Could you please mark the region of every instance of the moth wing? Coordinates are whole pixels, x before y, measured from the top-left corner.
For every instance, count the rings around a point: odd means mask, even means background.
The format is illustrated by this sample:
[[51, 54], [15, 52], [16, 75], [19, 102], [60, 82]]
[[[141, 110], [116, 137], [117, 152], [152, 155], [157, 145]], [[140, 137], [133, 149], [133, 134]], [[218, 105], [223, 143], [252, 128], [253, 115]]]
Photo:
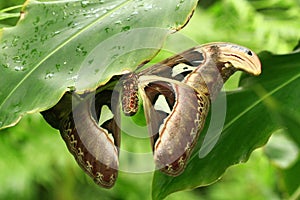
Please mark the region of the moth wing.
[[[157, 77], [153, 77], [147, 80], [144, 76], [144, 79], [141, 83], [141, 87], [140, 91], [143, 101], [146, 118], [148, 126], [148, 130], [151, 137], [152, 146], [154, 154], [154, 159], [157, 167], [163, 172], [172, 176], [176, 176], [183, 172], [192, 151], [203, 128], [209, 108], [210, 102], [209, 97], [196, 91], [195, 89], [183, 83], [169, 79]], [[164, 97], [170, 112], [158, 109], [160, 103], [158, 100], [160, 96]]]
[[205, 53], [201, 51], [201, 48], [192, 48], [188, 50], [164, 60], [161, 62], [156, 64], [149, 68], [145, 69], [139, 73], [139, 76], [144, 75], [153, 75], [157, 76], [171, 79], [179, 81], [181, 81], [189, 74], [193, 71], [200, 67], [204, 62], [206, 58], [206, 57]]
[[118, 168], [119, 164], [118, 157], [118, 148], [120, 144], [120, 130], [116, 120], [120, 118], [114, 114], [113, 118], [106, 121], [99, 127], [96, 116], [101, 114], [101, 109], [103, 105], [108, 105], [110, 108], [111, 102], [112, 90], [103, 90], [96, 95], [95, 104], [93, 102], [95, 98], [88, 98], [83, 100], [62, 123], [60, 130], [62, 136], [69, 150], [73, 155], [79, 165], [88, 175], [92, 177], [95, 183], [106, 188], [111, 188], [114, 184], [118, 175]]

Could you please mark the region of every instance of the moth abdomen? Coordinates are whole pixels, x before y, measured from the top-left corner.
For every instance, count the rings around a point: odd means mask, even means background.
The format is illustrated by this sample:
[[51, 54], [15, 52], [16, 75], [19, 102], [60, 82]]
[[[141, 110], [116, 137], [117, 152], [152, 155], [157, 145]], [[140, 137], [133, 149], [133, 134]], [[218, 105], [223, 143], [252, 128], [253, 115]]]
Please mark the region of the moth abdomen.
[[134, 73], [130, 73], [125, 75], [124, 76], [122, 79], [122, 96], [121, 94], [122, 100], [122, 109], [125, 115], [127, 116], [131, 116], [137, 113], [138, 109], [138, 100], [139, 102], [138, 95], [138, 78], [136, 74]]

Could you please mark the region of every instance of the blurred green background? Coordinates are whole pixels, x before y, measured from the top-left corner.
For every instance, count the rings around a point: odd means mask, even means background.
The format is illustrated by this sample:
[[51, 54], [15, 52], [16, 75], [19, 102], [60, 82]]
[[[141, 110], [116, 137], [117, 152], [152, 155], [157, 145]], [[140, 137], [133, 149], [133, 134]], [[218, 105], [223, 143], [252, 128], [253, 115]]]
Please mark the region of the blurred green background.
[[[57, 130], [50, 127], [39, 114], [25, 116], [17, 126], [0, 131], [0, 199], [61, 199], [65, 200], [72, 199], [151, 199], [152, 173], [139, 174], [120, 173], [116, 186], [110, 190], [103, 189], [94, 184], [77, 165], [66, 147]], [[215, 41], [228, 41], [246, 46], [258, 53], [266, 50], [275, 53], [283, 54], [291, 52], [300, 39], [300, 0], [207, 0], [201, 1], [190, 22], [180, 33], [194, 40], [200, 44]], [[296, 199], [300, 197], [300, 163], [296, 148], [287, 148], [293, 147], [293, 143], [281, 133], [277, 132], [266, 147], [256, 150], [252, 155], [247, 163], [231, 167], [220, 180], [212, 185], [189, 191], [180, 192], [170, 195], [167, 199], [171, 200], [182, 199], [209, 199], [213, 200], [242, 199], [285, 199], [292, 195], [291, 199]], [[0, 21], [0, 27], [12, 26], [17, 22], [17, 18], [6, 18], [10, 16], [18, 15], [19, 9], [8, 11], [14, 15], [1, 12], [0, 17], [8, 19]], [[22, 4], [23, 0], [0, 1], [0, 10], [8, 7]], [[284, 156], [296, 153], [293, 159], [287, 160], [274, 159], [271, 154], [275, 151], [280, 151]], [[299, 183], [297, 188], [287, 185], [286, 178]], [[122, 145], [129, 145], [134, 148], [141, 148], [137, 145], [125, 139]], [[226, 87], [232, 89], [235, 85], [238, 75]], [[166, 46], [173, 46], [175, 36], [167, 41]], [[162, 59], [164, 55], [162, 53], [156, 60]]]

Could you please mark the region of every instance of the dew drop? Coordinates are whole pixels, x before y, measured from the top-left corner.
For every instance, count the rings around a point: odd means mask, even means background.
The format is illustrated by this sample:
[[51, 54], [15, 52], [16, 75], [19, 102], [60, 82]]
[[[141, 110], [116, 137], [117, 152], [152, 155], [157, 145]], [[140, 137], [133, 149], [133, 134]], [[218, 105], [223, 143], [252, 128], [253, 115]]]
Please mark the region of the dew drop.
[[67, 2], [64, 6], [64, 8], [68, 8], [69, 6], [69, 2]]
[[64, 20], [68, 18], [68, 15], [66, 11], [63, 11], [63, 18]]
[[94, 61], [94, 59], [92, 59], [88, 61], [88, 64], [92, 64]]
[[11, 59], [14, 60], [15, 63], [21, 63], [21, 57], [19, 56], [15, 56]]
[[108, 28], [105, 28], [105, 32], [108, 33], [109, 33], [110, 29], [111, 28], [106, 27]]
[[15, 36], [12, 41], [11, 45], [14, 47], [17, 46], [19, 38], [21, 38], [19, 36]]
[[60, 64], [56, 64], [55, 67], [59, 73], [61, 65]]
[[20, 104], [16, 104], [13, 109], [14, 114], [15, 113], [19, 113], [21, 109], [21, 108]]
[[115, 60], [119, 55], [120, 54], [115, 54], [110, 58], [113, 60]]
[[177, 4], [175, 9], [176, 11], [180, 9], [181, 5], [183, 4], [185, 0], [179, 0], [181, 1]]
[[82, 1], [81, 3], [81, 7], [84, 8], [86, 8], [88, 6], [89, 2], [90, 1]]
[[52, 37], [56, 36], [56, 35], [60, 34], [60, 31], [56, 31], [52, 33]]
[[38, 54], [38, 53], [37, 49], [32, 49], [31, 52], [31, 54], [36, 55], [34, 54]]
[[33, 22], [33, 25], [37, 25], [40, 21], [40, 17], [38, 15]]
[[77, 55], [80, 55], [85, 56], [87, 53], [87, 51], [83, 49], [85, 48], [80, 44], [76, 47], [76, 51]]
[[54, 77], [54, 73], [50, 72], [48, 72], [47, 74], [46, 72], [45, 79], [52, 79]]
[[7, 63], [1, 65], [5, 68], [9, 68], [11, 66]]
[[124, 32], [130, 30], [131, 27], [130, 26], [126, 26], [121, 28], [123, 29], [120, 31]]
[[78, 75], [74, 75], [76, 76], [72, 76], [71, 79], [72, 81], [76, 82], [78, 78]]
[[75, 69], [71, 68], [68, 73], [68, 74], [72, 74], [74, 70]]
[[25, 68], [22, 66], [17, 66], [13, 69], [16, 71], [25, 71]]
[[153, 5], [151, 4], [147, 4], [149, 5], [145, 5], [144, 8], [145, 11], [151, 10], [153, 7]]
[[117, 25], [121, 25], [123, 23], [119, 20], [114, 23]]
[[138, 11], [135, 11], [131, 13], [132, 16], [137, 15], [138, 15]]
[[7, 41], [8, 40], [6, 40], [2, 42], [3, 44], [2, 49], [7, 49], [8, 48]]

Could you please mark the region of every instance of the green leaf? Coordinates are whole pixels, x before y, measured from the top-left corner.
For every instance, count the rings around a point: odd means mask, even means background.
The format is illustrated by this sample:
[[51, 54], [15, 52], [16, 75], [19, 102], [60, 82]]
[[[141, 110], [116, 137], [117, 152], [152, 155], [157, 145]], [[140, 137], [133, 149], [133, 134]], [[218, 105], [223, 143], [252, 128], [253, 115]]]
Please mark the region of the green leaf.
[[[296, 92], [300, 90], [300, 52], [296, 53], [283, 55], [273, 55], [269, 53], [260, 53], [263, 72], [259, 77], [242, 76], [240, 83], [240, 89], [229, 93], [227, 96], [227, 105], [226, 118], [223, 130], [220, 136], [216, 135], [211, 137], [211, 140], [205, 140], [200, 150], [200, 141], [191, 157], [184, 173], [177, 177], [170, 177], [158, 172], [155, 173], [153, 181], [153, 199], [157, 200], [165, 198], [168, 195], [177, 191], [194, 188], [211, 184], [219, 179], [228, 167], [232, 165], [247, 161], [252, 151], [257, 148], [265, 144], [272, 133], [279, 129], [284, 129], [293, 135], [299, 135], [300, 103], [300, 92]], [[205, 155], [201, 152], [208, 146], [214, 147]], [[218, 122], [210, 120], [214, 123], [208, 123], [205, 130], [209, 130], [208, 125], [213, 125]], [[293, 118], [293, 124], [289, 121]], [[204, 130], [202, 137], [206, 134]]]
[[273, 163], [280, 168], [286, 169], [292, 166], [297, 160], [300, 154], [299, 153], [299, 149], [298, 147], [292, 139], [287, 136], [283, 130], [279, 130], [274, 133], [273, 134], [265, 148], [265, 152], [266, 154]]
[[290, 195], [290, 200], [294, 200], [299, 199], [300, 195], [299, 175], [300, 171], [300, 157], [299, 157], [297, 162], [291, 167], [287, 169], [283, 170], [279, 170], [279, 177], [282, 178], [282, 185], [280, 186], [284, 187], [280, 189], [282, 189]]
[[112, 75], [124, 73], [124, 70], [133, 70], [141, 63], [152, 58], [160, 48], [167, 34], [181, 28], [187, 22], [198, 0], [175, 1], [171, 0], [162, 1], [148, 0], [96, 0], [84, 1], [80, 0], [56, 1], [40, 1], [28, 0], [24, 6], [21, 18], [15, 27], [3, 29], [0, 33], [0, 72], [1, 76], [0, 89], [0, 128], [12, 126], [24, 115], [28, 113], [43, 111], [55, 105], [69, 87], [75, 88], [79, 93], [88, 90], [92, 90], [106, 83]]

